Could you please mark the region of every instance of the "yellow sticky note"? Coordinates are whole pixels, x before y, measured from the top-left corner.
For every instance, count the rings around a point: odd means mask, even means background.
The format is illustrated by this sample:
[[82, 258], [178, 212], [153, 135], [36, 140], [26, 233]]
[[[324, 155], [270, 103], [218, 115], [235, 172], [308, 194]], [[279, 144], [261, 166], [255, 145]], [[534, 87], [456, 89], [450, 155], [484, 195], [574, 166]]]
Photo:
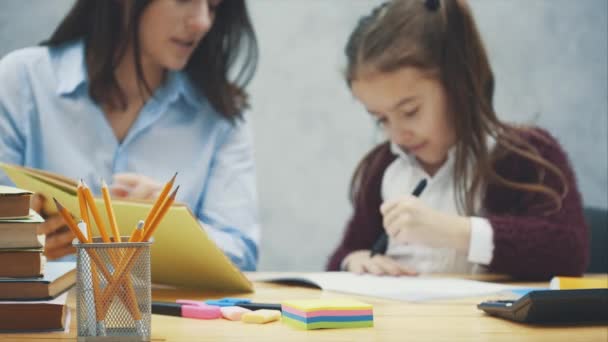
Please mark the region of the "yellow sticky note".
[[284, 306], [290, 307], [305, 312], [325, 310], [372, 310], [372, 305], [360, 301], [344, 298], [342, 299], [325, 299], [303, 300], [293, 300], [285, 301], [281, 303]]
[[596, 278], [572, 277], [564, 277], [561, 276], [557, 277], [553, 277], [550, 283], [550, 289], [559, 289], [563, 290], [572, 289], [593, 289], [608, 288], [608, 277]]

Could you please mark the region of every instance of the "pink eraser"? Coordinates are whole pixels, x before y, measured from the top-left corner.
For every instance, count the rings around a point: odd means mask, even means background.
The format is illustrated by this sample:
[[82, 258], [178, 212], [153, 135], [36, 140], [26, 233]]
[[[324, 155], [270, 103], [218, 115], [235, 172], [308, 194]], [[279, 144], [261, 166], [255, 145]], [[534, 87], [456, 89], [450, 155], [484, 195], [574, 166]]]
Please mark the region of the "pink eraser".
[[240, 321], [243, 314], [244, 314], [251, 311], [251, 310], [244, 308], [236, 306], [231, 306], [227, 307], [222, 307], [220, 308], [223, 318], [233, 321]]
[[199, 319], [219, 319], [222, 315], [219, 307], [215, 306], [205, 305], [200, 304], [198, 305], [182, 305], [182, 317], [194, 318]]

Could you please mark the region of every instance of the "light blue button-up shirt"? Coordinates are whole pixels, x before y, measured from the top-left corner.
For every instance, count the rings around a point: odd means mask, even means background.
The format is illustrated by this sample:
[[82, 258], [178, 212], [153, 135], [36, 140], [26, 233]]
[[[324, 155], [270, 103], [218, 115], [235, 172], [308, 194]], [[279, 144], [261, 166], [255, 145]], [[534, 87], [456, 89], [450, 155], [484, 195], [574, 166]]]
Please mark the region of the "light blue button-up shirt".
[[[118, 141], [102, 110], [89, 96], [83, 43], [79, 41], [58, 47], [32, 47], [10, 53], [0, 61], [0, 161], [51, 171], [76, 179], [82, 178], [94, 189], [100, 189], [100, 177], [110, 181], [115, 173], [130, 172], [145, 175], [162, 182], [168, 180], [175, 172], [179, 172], [177, 183], [181, 185], [177, 200], [187, 204], [203, 224], [203, 228], [237, 266], [244, 270], [256, 270], [260, 232], [258, 221], [255, 173], [250, 126], [247, 119], [232, 123], [216, 112], [182, 72], [170, 72], [165, 82], [145, 104], [123, 141]], [[0, 170], [0, 184], [12, 184]]]

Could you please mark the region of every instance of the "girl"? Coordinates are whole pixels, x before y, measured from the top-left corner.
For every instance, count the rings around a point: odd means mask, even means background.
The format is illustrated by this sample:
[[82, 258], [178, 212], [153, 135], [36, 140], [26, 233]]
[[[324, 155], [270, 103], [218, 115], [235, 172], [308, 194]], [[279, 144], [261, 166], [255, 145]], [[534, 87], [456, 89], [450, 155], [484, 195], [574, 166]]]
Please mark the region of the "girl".
[[[253, 75], [257, 61], [257, 43], [244, 0], [129, 0], [119, 1], [97, 0], [78, 0], [50, 38], [41, 46], [13, 52], [0, 60], [0, 161], [53, 171], [75, 179], [83, 178], [95, 190], [100, 190], [100, 178], [113, 179], [113, 196], [152, 200], [175, 171], [179, 171], [180, 201], [187, 203], [200, 220], [203, 228], [238, 266], [245, 270], [255, 270], [259, 235], [254, 167], [249, 122], [241, 115], [247, 106], [245, 86]], [[39, 230], [46, 235], [45, 254], [52, 259], [72, 253], [72, 236], [59, 216], [52, 216]], [[32, 206], [40, 210], [39, 197]], [[8, 179], [1, 175], [0, 183], [9, 183]]]
[[[348, 41], [346, 51], [348, 61], [346, 80], [352, 92], [384, 129], [389, 140], [375, 148], [364, 157], [353, 176], [351, 191], [354, 213], [347, 227], [342, 241], [329, 260], [328, 270], [342, 269], [358, 273], [391, 274], [497, 272], [523, 278], [547, 278], [554, 275], [580, 275], [585, 269], [588, 256], [588, 235], [582, 212], [581, 200], [568, 159], [555, 139], [541, 128], [509, 125], [498, 119], [492, 104], [494, 81], [487, 55], [469, 8], [464, 0], [395, 0], [382, 5], [361, 20]], [[387, 255], [370, 256], [370, 248], [383, 231], [389, 236]], [[423, 178], [429, 182], [419, 198], [408, 195]]]

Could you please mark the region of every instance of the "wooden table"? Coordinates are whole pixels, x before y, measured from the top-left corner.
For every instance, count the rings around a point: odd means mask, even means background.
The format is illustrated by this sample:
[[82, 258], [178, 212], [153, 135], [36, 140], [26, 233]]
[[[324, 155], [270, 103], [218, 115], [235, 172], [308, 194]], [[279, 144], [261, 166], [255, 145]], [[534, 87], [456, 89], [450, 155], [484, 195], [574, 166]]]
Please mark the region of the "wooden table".
[[[374, 305], [374, 328], [301, 331], [279, 322], [262, 325], [248, 324], [223, 320], [214, 320], [208, 321], [156, 315], [152, 315], [152, 340], [157, 341], [339, 341], [561, 341], [608, 341], [608, 325], [586, 326], [534, 326], [515, 323], [488, 316], [476, 308], [476, 304], [483, 300], [492, 298], [476, 298], [418, 303], [399, 302], [365, 297], [350, 296]], [[230, 296], [249, 297], [259, 302], [278, 302], [289, 299], [307, 299], [344, 297], [344, 294], [325, 292], [313, 288], [263, 283], [255, 283], [256, 292], [252, 294], [230, 294]], [[72, 310], [70, 333], [20, 334], [0, 334], [0, 341], [71, 341], [76, 340], [75, 299], [73, 291], [70, 295], [69, 304]], [[172, 301], [179, 298], [196, 299], [221, 298], [227, 295], [223, 294], [174, 289], [164, 289], [156, 288], [153, 292], [153, 300]], [[546, 286], [546, 282], [542, 284], [525, 284], [529, 286]]]

